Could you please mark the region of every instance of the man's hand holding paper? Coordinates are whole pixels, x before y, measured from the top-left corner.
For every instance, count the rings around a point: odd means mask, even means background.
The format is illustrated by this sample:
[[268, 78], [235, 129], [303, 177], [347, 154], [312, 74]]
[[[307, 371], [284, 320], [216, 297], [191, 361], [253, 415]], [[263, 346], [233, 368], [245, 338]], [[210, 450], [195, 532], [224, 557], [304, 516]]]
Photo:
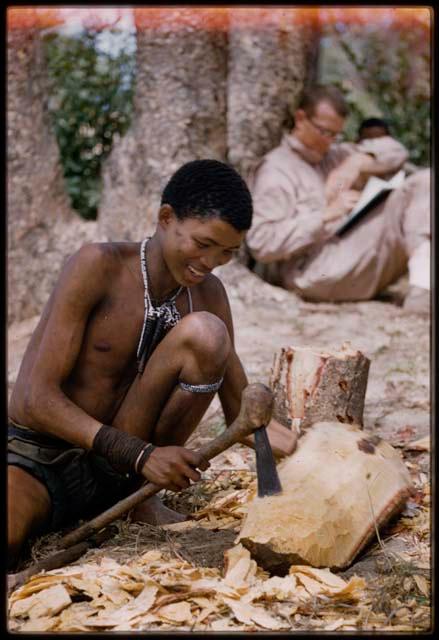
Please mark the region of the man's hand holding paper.
[[330, 205], [327, 206], [325, 213], [323, 217], [324, 222], [329, 222], [337, 219], [349, 213], [354, 208], [360, 197], [360, 192], [352, 189], [348, 189], [340, 192]]

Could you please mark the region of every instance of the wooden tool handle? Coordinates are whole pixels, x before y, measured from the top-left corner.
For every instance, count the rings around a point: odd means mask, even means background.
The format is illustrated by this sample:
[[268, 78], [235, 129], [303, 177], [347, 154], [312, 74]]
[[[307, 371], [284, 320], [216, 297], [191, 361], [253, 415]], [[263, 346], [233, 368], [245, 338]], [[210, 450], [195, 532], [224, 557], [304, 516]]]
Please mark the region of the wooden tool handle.
[[262, 425], [267, 425], [271, 418], [273, 403], [273, 395], [270, 389], [261, 383], [252, 383], [245, 388], [242, 394], [241, 405], [240, 411], [237, 417], [229, 427], [215, 439], [199, 448], [198, 451], [202, 456], [209, 460], [221, 453], [234, 444], [242, 440], [253, 432]]
[[[252, 383], [245, 388], [242, 394], [241, 409], [235, 421], [221, 434], [213, 441], [205, 445], [198, 450], [201, 455], [208, 460], [214, 457], [245, 437], [261, 426], [268, 424], [271, 417], [273, 402], [273, 395], [270, 389], [261, 383]], [[152, 483], [147, 483], [135, 492], [123, 499], [101, 514], [65, 536], [59, 542], [60, 548], [67, 548], [83, 540], [120, 517], [133, 508], [162, 489], [162, 487]]]
[[8, 574], [7, 579], [7, 583], [8, 593], [21, 586], [32, 576], [43, 571], [48, 571], [62, 567], [78, 559], [88, 550], [94, 545], [98, 545], [114, 536], [114, 527], [110, 527], [98, 533], [92, 540], [83, 541], [74, 545], [67, 549], [64, 549], [49, 556], [30, 565], [25, 569], [17, 573]]
[[163, 488], [153, 483], [148, 483], [137, 490], [88, 522], [61, 538], [58, 544], [59, 548], [67, 548], [87, 538], [123, 515], [146, 499], [158, 492]]

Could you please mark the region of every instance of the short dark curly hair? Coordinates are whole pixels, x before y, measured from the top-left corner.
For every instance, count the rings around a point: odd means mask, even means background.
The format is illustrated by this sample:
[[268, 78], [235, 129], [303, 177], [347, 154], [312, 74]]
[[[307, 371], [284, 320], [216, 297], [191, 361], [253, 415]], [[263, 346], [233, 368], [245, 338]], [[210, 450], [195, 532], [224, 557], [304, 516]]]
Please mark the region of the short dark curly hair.
[[201, 159], [186, 163], [175, 172], [163, 190], [161, 201], [161, 205], [169, 204], [173, 209], [178, 219], [182, 219], [190, 217], [203, 219], [218, 218], [227, 222], [239, 231], [248, 230], [251, 225], [253, 210], [252, 198], [249, 190], [245, 182], [238, 172], [229, 165], [213, 159]]
[[358, 131], [359, 135], [367, 128], [376, 127], [382, 128], [387, 134], [390, 134], [390, 129], [388, 121], [382, 118], [375, 117], [371, 117], [363, 120], [360, 124]]

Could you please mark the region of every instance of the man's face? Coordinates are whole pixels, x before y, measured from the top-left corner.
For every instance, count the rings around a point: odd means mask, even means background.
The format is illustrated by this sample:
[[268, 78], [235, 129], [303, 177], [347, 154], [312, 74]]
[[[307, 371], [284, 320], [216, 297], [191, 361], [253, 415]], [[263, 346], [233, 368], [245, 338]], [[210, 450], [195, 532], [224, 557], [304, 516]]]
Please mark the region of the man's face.
[[345, 119], [337, 113], [330, 103], [323, 101], [317, 104], [312, 114], [307, 114], [304, 110], [300, 109], [295, 112], [295, 125], [293, 130], [294, 134], [302, 143], [307, 149], [310, 160], [313, 164], [320, 162], [328, 150], [331, 144], [343, 130]]
[[226, 264], [238, 250], [245, 235], [245, 231], [238, 231], [230, 224], [218, 218], [212, 218], [204, 220], [196, 218], [187, 218], [180, 220], [176, 217], [171, 207], [165, 205], [160, 209], [159, 218], [159, 225], [162, 231], [162, 243], [163, 255], [168, 268], [176, 282], [187, 287], [193, 286], [203, 281], [208, 273], [217, 267]]

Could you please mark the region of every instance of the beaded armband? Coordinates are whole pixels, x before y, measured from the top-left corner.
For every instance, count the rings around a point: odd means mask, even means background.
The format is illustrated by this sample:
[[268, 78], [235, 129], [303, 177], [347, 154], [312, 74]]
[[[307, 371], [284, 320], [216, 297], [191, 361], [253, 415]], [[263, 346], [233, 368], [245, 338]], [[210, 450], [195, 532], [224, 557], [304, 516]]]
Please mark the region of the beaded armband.
[[203, 384], [195, 385], [179, 381], [179, 385], [183, 390], [195, 393], [206, 393], [217, 392], [221, 386], [223, 381], [223, 377], [220, 380], [214, 383], [208, 384]]

